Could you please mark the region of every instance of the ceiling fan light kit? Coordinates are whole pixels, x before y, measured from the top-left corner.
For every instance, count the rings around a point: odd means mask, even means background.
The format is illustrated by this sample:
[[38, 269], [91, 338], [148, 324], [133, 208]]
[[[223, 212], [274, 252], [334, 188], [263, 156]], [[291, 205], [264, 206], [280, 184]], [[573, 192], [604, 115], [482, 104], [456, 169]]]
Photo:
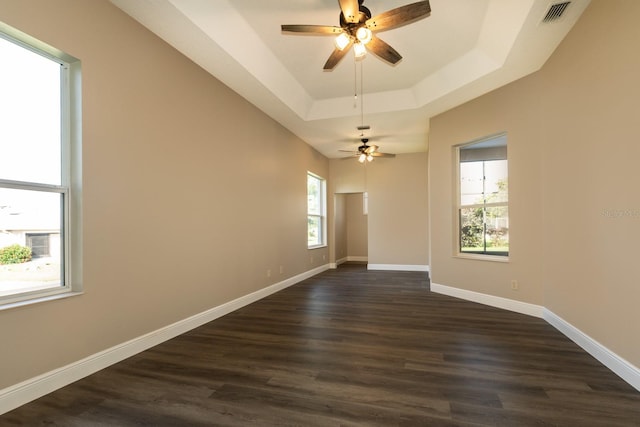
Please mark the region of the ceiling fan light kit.
[[360, 154], [358, 161], [361, 163], [365, 163], [365, 161], [371, 162], [373, 160], [373, 156], [371, 155]]
[[368, 44], [372, 39], [373, 35], [372, 31], [369, 29], [365, 27], [359, 27], [357, 31], [356, 32], [356, 38], [364, 45]]
[[335, 42], [336, 48], [337, 48], [342, 51], [343, 50], [352, 42], [350, 38], [347, 34], [343, 32], [338, 36], [336, 37]]
[[363, 43], [357, 42], [358, 43], [354, 43], [354, 54], [356, 59], [363, 59], [366, 54], [366, 49]]

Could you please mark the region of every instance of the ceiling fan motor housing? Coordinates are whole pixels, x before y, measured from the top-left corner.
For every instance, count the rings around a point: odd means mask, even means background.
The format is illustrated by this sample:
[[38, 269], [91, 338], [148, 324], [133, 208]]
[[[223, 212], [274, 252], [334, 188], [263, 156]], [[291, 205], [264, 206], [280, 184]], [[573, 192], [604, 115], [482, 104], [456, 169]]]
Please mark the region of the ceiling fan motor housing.
[[361, 27], [366, 21], [372, 17], [371, 12], [368, 8], [362, 5], [362, 2], [360, 2], [359, 11], [359, 21], [356, 23], [351, 23], [347, 22], [344, 16], [344, 12], [340, 12], [339, 21], [341, 27], [348, 31], [351, 35], [355, 36], [355, 33], [359, 27]]
[[365, 153], [366, 154], [369, 147], [367, 144], [368, 140], [368, 138], [362, 138], [361, 141], [363, 145], [362, 145], [358, 147], [358, 151], [361, 153]]

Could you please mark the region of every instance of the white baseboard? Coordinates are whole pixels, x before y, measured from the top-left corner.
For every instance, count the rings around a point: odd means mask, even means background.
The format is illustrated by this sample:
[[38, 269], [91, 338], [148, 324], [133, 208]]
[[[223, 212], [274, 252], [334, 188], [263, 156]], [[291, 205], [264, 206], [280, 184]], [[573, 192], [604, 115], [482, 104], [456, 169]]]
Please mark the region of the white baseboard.
[[429, 265], [410, 265], [388, 264], [368, 264], [368, 270], [378, 270], [401, 271], [412, 271], [429, 272]]
[[330, 268], [334, 269], [338, 267], [340, 265], [346, 262], [366, 262], [368, 261], [368, 257], [364, 256], [348, 256], [340, 259], [335, 262], [330, 264]]
[[544, 310], [544, 319], [608, 368], [640, 392], [640, 369], [616, 354], [603, 345], [569, 323], [546, 308]]
[[452, 287], [438, 284], [431, 283], [431, 291], [438, 293], [463, 299], [544, 319], [550, 324], [578, 345], [629, 384], [640, 391], [640, 369], [616, 354], [563, 319], [544, 307], [536, 305]]
[[335, 263], [330, 263], [329, 266], [330, 269], [335, 269], [340, 265], [348, 261], [348, 257], [345, 257], [338, 260], [337, 259]]
[[431, 291], [438, 293], [455, 297], [507, 310], [536, 317], [543, 318], [543, 311], [544, 307], [537, 305], [509, 299], [495, 296], [438, 284], [431, 282]]
[[330, 265], [323, 265], [226, 303], [154, 331], [92, 355], [70, 364], [6, 388], [0, 391], [0, 415], [5, 413], [98, 371], [211, 321], [322, 272], [328, 269]]

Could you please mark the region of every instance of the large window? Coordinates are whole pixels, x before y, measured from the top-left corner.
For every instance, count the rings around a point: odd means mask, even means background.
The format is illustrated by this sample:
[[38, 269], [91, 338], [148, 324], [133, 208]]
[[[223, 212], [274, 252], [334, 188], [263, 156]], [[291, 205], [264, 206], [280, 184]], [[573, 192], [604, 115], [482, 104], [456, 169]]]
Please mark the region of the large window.
[[308, 215], [308, 247], [311, 248], [323, 246], [326, 244], [326, 233], [325, 229], [326, 219], [326, 193], [325, 180], [318, 176], [308, 172], [307, 177]]
[[80, 182], [73, 182], [79, 172], [78, 137], [79, 118], [73, 115], [79, 113], [77, 92], [79, 61], [30, 37], [0, 23], [0, 57], [2, 61], [0, 74], [0, 306], [61, 294], [78, 289], [79, 283], [73, 285], [71, 263], [72, 240], [78, 241], [78, 224], [69, 222], [73, 213], [79, 213], [77, 195], [73, 192]]
[[507, 153], [506, 135], [502, 134], [488, 139], [458, 147], [459, 171], [458, 228], [460, 253], [505, 256], [509, 254], [508, 180]]

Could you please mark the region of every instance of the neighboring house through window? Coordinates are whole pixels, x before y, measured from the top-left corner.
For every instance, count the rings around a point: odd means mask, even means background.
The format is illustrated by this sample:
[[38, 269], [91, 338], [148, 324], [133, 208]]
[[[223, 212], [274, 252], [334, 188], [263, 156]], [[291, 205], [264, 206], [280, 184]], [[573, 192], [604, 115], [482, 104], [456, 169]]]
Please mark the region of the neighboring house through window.
[[324, 179], [312, 173], [308, 172], [307, 176], [308, 216], [308, 247], [311, 248], [326, 246], [326, 232], [325, 228], [326, 220], [326, 187]]
[[[52, 254], [50, 249], [52, 237], [56, 240], [58, 240], [58, 244], [57, 245], [54, 243], [53, 247], [59, 247], [59, 240], [60, 239], [55, 239], [55, 236], [59, 236], [59, 231], [52, 233], [26, 233], [26, 245], [31, 248], [32, 254], [32, 258], [41, 258], [50, 257]], [[59, 256], [59, 253], [55, 255]]]
[[[79, 264], [80, 259], [79, 216], [80, 191], [79, 120], [79, 61], [27, 35], [0, 23], [0, 54], [3, 64], [0, 68], [0, 91], [2, 98], [0, 105], [0, 306], [10, 306], [14, 304], [79, 290], [78, 266], [71, 268], [71, 260]], [[71, 217], [78, 219], [71, 223]]]

